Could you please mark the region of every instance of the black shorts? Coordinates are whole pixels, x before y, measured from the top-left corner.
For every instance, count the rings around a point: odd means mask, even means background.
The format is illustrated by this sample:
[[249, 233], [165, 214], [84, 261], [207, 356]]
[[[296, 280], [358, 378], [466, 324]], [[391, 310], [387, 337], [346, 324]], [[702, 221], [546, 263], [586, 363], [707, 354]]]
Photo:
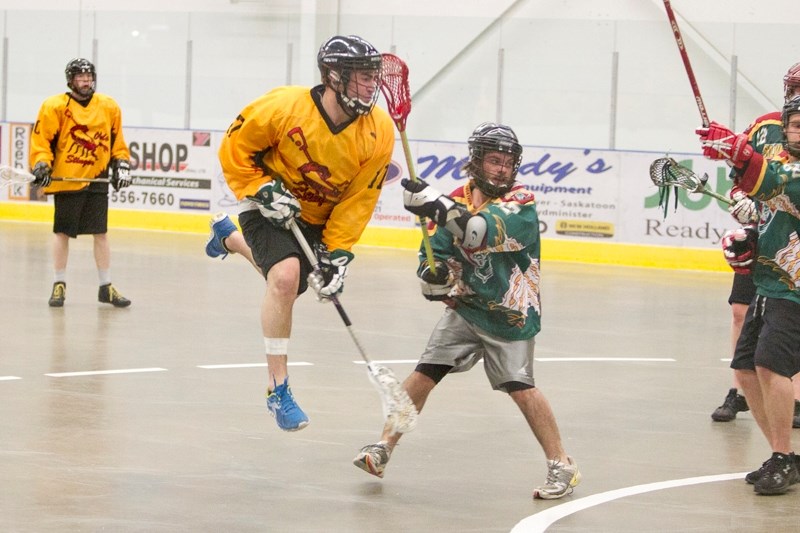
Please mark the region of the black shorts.
[[756, 294], [756, 290], [752, 275], [749, 275], [734, 273], [733, 283], [728, 301], [729, 304], [738, 303], [748, 305], [751, 303]]
[[790, 378], [800, 371], [800, 304], [787, 300], [757, 296], [750, 305], [738, 340], [730, 368], [745, 370], [755, 370], [756, 366], [764, 367], [780, 375]]
[[[298, 296], [307, 290], [307, 278], [311, 271], [311, 266], [300, 247], [291, 231], [276, 227], [256, 209], [240, 213], [238, 219], [246, 242], [250, 248], [255, 261], [261, 269], [265, 279], [268, 279], [269, 270], [276, 264], [286, 258], [294, 256], [299, 258], [301, 270], [298, 291]], [[322, 226], [314, 226], [304, 223], [298, 219], [298, 225], [305, 236], [312, 249], [316, 250], [321, 242]]]
[[83, 234], [102, 234], [107, 233], [108, 212], [108, 193], [91, 192], [83, 190], [77, 192], [59, 193], [54, 194], [55, 210], [53, 228], [53, 233], [63, 233], [73, 238]]

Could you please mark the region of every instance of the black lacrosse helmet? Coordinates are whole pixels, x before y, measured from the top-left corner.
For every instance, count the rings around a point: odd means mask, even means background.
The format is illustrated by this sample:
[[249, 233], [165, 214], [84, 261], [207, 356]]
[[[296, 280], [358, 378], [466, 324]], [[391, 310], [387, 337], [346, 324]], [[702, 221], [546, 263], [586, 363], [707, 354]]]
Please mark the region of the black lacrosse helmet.
[[800, 113], [800, 95], [797, 95], [785, 103], [782, 110], [782, 122], [784, 130], [784, 143], [787, 150], [791, 155], [797, 158], [800, 158], [800, 143], [795, 142], [793, 143], [789, 143], [785, 131], [788, 126], [790, 117], [795, 114]]
[[375, 71], [380, 72], [382, 64], [382, 56], [374, 46], [358, 36], [334, 36], [323, 44], [320, 49], [317, 58], [323, 84], [333, 89], [337, 95], [337, 100], [343, 109], [351, 116], [366, 115], [370, 113], [376, 102], [380, 91], [376, 89], [370, 101], [359, 100], [357, 96], [348, 96], [347, 87], [354, 71]]
[[[484, 122], [477, 126], [468, 140], [469, 154], [469, 160], [465, 168], [466, 172], [472, 177], [477, 188], [485, 194], [492, 197], [501, 197], [511, 189], [513, 185], [522, 160], [522, 148], [514, 131], [508, 126], [491, 122]], [[498, 152], [511, 154], [514, 158], [513, 169], [510, 180], [500, 179], [496, 176], [486, 174], [483, 169], [483, 159], [489, 152]]]
[[[94, 93], [96, 81], [96, 72], [95, 67], [89, 60], [82, 58], [76, 58], [69, 61], [65, 69], [65, 74], [68, 88], [72, 91], [79, 94], [80, 96], [87, 97]], [[90, 73], [94, 82], [91, 87], [90, 91], [86, 94], [82, 94], [73, 87], [72, 83], [75, 76], [81, 73]]]

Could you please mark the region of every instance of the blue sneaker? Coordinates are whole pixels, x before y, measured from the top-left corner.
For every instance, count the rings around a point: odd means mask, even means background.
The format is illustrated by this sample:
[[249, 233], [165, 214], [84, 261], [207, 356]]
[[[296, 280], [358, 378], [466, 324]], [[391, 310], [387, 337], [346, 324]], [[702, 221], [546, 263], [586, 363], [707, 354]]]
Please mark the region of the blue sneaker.
[[226, 213], [218, 213], [212, 217], [210, 222], [211, 234], [206, 245], [206, 254], [210, 257], [215, 258], [221, 255], [223, 260], [229, 253], [224, 246], [222, 241], [238, 229]]
[[268, 393], [266, 400], [271, 415], [275, 418], [278, 425], [283, 431], [296, 431], [302, 429], [309, 424], [309, 419], [295, 401], [288, 383], [288, 376], [282, 384], [275, 387], [273, 391]]

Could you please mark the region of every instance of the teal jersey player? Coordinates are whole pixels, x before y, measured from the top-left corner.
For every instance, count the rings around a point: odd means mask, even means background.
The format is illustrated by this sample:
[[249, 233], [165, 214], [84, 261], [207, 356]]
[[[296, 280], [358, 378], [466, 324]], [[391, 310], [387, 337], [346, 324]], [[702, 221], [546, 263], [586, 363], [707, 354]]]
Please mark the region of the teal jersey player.
[[[448, 303], [469, 322], [496, 336], [510, 340], [520, 340], [533, 337], [541, 330], [539, 285], [540, 281], [540, 246], [539, 225], [534, 196], [521, 185], [516, 185], [501, 197], [492, 199], [473, 212], [486, 220], [486, 246], [473, 250], [466, 247], [445, 227], [437, 227], [430, 240], [436, 258], [446, 261], [454, 276], [454, 283], [449, 295]], [[470, 184], [466, 184], [448, 195], [456, 202], [471, 207]], [[419, 255], [424, 262], [424, 251]]]

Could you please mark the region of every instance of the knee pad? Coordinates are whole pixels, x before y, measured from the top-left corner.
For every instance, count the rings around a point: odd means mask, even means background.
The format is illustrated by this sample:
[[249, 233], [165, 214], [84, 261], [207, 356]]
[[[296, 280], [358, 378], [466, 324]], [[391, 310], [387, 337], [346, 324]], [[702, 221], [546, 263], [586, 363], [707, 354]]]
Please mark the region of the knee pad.
[[499, 389], [509, 393], [535, 388], [534, 386], [529, 384], [516, 381], [509, 381], [511, 382], [506, 382], [499, 385]]
[[447, 365], [423, 363], [419, 363], [415, 369], [417, 371], [428, 377], [438, 384], [449, 372], [454, 367]]

